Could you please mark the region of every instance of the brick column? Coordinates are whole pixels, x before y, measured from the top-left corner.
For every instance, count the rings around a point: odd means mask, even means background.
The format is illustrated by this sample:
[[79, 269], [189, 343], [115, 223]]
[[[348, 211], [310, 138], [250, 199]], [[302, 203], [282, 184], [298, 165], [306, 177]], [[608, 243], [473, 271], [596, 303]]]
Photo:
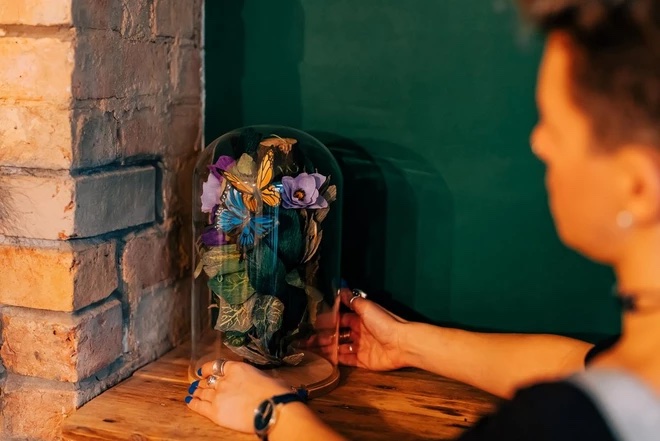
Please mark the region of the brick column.
[[0, 439], [59, 439], [60, 424], [64, 416], [181, 341], [189, 329], [189, 294], [188, 267], [191, 173], [201, 142], [201, 0], [14, 0], [0, 2], [0, 204], [0, 299], [2, 338], [0, 374]]

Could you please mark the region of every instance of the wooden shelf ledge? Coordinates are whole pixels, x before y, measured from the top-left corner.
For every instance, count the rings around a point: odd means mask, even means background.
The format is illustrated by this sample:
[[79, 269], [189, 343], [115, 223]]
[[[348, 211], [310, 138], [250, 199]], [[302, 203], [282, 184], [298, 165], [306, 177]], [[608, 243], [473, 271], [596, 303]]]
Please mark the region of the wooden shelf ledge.
[[[350, 368], [342, 368], [340, 385], [331, 393], [311, 401], [310, 406], [321, 418], [350, 439], [359, 440], [388, 440], [451, 439], [476, 422], [480, 416], [493, 410], [498, 400], [494, 396], [461, 383], [413, 369], [382, 373]], [[158, 360], [137, 371], [128, 379], [105, 392], [85, 405], [63, 422], [63, 440], [183, 441], [256, 440], [255, 435], [243, 434], [221, 428], [205, 418], [189, 410], [183, 401], [189, 386], [187, 371], [190, 352], [188, 346], [180, 346]]]

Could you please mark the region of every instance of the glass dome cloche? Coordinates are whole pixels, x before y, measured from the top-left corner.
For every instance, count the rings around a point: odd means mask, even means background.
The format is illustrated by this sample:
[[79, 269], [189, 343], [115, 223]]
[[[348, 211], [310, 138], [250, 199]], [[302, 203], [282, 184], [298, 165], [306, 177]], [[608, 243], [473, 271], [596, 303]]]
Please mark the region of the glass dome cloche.
[[210, 143], [201, 153], [193, 175], [193, 226], [192, 351], [188, 377], [195, 380], [197, 370], [203, 363], [220, 358], [247, 362], [286, 382], [295, 388], [305, 388], [311, 397], [330, 391], [338, 382], [337, 354], [339, 311], [342, 176], [337, 163], [329, 151], [319, 140], [304, 132], [289, 127], [264, 125], [240, 128], [227, 133]]

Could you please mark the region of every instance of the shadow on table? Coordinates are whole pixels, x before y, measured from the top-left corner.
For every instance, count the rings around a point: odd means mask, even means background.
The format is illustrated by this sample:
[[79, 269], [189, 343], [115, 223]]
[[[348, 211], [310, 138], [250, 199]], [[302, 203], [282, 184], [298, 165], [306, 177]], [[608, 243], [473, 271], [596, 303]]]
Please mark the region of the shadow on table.
[[461, 390], [471, 387], [456, 383], [458, 392], [448, 389], [448, 396], [432, 396], [423, 386], [423, 382], [433, 381], [433, 375], [424, 373], [420, 389], [407, 392], [415, 383], [417, 375], [414, 370], [403, 370], [382, 375], [383, 381], [372, 382], [381, 375], [365, 374], [365, 370], [343, 369], [340, 384], [337, 390], [328, 395], [314, 399], [310, 404], [323, 420], [349, 439], [381, 441], [391, 440], [402, 441], [423, 440], [446, 441], [453, 440], [477, 420], [473, 410], [479, 406], [471, 407], [468, 402], [461, 399]]

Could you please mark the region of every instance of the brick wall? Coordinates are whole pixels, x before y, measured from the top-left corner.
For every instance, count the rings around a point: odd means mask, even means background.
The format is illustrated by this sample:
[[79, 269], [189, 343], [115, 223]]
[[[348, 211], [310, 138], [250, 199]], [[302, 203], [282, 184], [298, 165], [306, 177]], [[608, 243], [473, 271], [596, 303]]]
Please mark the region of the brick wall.
[[1, 328], [0, 403], [0, 439], [58, 439], [61, 418], [184, 339], [189, 327], [189, 285], [188, 274], [190, 176], [201, 141], [201, 0], [14, 0], [0, 2], [0, 199], [4, 202], [5, 212], [0, 208], [0, 303]]

